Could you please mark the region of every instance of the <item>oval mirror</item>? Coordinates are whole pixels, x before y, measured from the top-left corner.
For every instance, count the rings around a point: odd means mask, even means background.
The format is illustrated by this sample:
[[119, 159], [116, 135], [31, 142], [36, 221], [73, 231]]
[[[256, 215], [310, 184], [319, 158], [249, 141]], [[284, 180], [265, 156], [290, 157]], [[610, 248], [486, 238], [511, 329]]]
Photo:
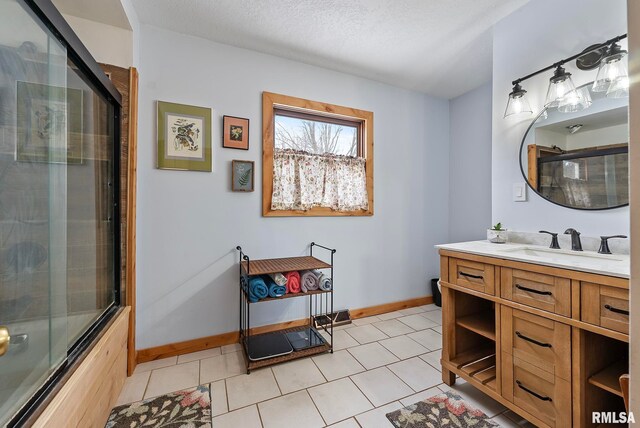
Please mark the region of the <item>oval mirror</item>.
[[524, 135], [520, 150], [520, 164], [522, 173], [529, 186], [539, 195], [550, 202], [570, 208], [588, 210], [600, 210], [620, 207], [629, 204], [628, 145], [629, 140], [628, 117], [628, 98], [607, 98], [604, 92], [592, 92], [592, 82], [577, 88], [583, 99], [592, 99], [589, 108], [576, 112], [562, 112], [555, 108], [545, 108], [533, 121]]

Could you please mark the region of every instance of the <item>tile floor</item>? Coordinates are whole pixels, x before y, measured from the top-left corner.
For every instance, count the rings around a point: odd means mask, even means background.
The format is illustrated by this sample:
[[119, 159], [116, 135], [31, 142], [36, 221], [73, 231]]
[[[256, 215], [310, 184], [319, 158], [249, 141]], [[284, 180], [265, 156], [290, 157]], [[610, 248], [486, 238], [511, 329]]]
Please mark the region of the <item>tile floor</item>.
[[334, 353], [320, 355], [254, 371], [249, 375], [245, 374], [244, 362], [239, 345], [231, 345], [151, 362], [138, 365], [133, 376], [128, 378], [117, 405], [133, 402], [205, 383], [212, 383], [213, 428], [314, 427], [367, 428], [392, 427], [384, 415], [448, 389], [452, 389], [490, 416], [502, 427], [534, 427], [517, 415], [460, 379], [450, 388], [442, 383], [439, 363], [441, 344], [441, 311], [434, 305], [428, 305], [356, 320], [350, 325], [338, 327], [334, 332]]

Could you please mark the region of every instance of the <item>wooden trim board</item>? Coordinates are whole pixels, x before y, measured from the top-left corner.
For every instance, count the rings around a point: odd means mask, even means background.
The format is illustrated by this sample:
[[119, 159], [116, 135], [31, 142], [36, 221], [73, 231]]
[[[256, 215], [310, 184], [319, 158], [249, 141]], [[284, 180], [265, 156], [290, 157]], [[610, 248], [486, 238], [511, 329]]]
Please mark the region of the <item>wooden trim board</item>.
[[433, 296], [427, 296], [423, 297], [389, 303], [358, 309], [350, 310], [350, 314], [352, 319], [362, 318], [381, 314], [409, 308], [431, 304], [433, 303]]
[[[138, 364], [159, 359], [186, 354], [231, 344], [238, 343], [239, 339], [239, 331], [233, 331], [216, 335], [144, 349], [138, 351], [136, 360]], [[431, 296], [417, 298], [364, 308], [354, 310], [350, 311], [352, 318], [355, 319], [394, 311], [433, 303], [433, 297]], [[251, 328], [251, 334], [259, 334], [283, 329], [303, 326], [308, 324], [309, 319], [307, 318], [273, 324]]]
[[138, 116], [138, 73], [136, 67], [130, 67], [129, 94], [129, 110], [128, 161], [127, 182], [128, 186], [127, 193], [127, 223], [126, 234], [127, 251], [126, 258], [127, 262], [126, 269], [126, 305], [131, 308], [129, 320], [127, 350], [127, 375], [132, 376], [136, 365], [135, 333], [136, 317], [136, 206], [137, 184], [137, 138]]

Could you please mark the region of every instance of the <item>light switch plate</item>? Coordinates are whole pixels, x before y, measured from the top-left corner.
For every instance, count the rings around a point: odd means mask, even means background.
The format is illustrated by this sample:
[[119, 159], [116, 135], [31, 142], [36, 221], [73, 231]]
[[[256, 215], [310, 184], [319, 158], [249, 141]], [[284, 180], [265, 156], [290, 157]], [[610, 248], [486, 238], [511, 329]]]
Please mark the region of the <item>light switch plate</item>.
[[518, 183], [513, 184], [513, 201], [518, 202], [525, 202], [527, 199], [526, 187], [526, 183], [522, 182]]

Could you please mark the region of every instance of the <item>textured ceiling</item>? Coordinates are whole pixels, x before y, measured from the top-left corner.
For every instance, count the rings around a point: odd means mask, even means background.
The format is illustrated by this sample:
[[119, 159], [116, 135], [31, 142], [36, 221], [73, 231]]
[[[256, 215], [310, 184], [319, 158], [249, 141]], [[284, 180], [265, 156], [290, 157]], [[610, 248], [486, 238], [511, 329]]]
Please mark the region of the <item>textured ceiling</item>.
[[271, 54], [360, 76], [446, 98], [455, 97], [490, 80], [492, 64], [492, 41], [491, 26], [524, 4], [529, 0], [260, 0], [134, 0], [134, 6], [141, 22], [223, 43]]
[[120, 0], [52, 0], [57, 9], [62, 13], [98, 22], [125, 29], [132, 30]]

